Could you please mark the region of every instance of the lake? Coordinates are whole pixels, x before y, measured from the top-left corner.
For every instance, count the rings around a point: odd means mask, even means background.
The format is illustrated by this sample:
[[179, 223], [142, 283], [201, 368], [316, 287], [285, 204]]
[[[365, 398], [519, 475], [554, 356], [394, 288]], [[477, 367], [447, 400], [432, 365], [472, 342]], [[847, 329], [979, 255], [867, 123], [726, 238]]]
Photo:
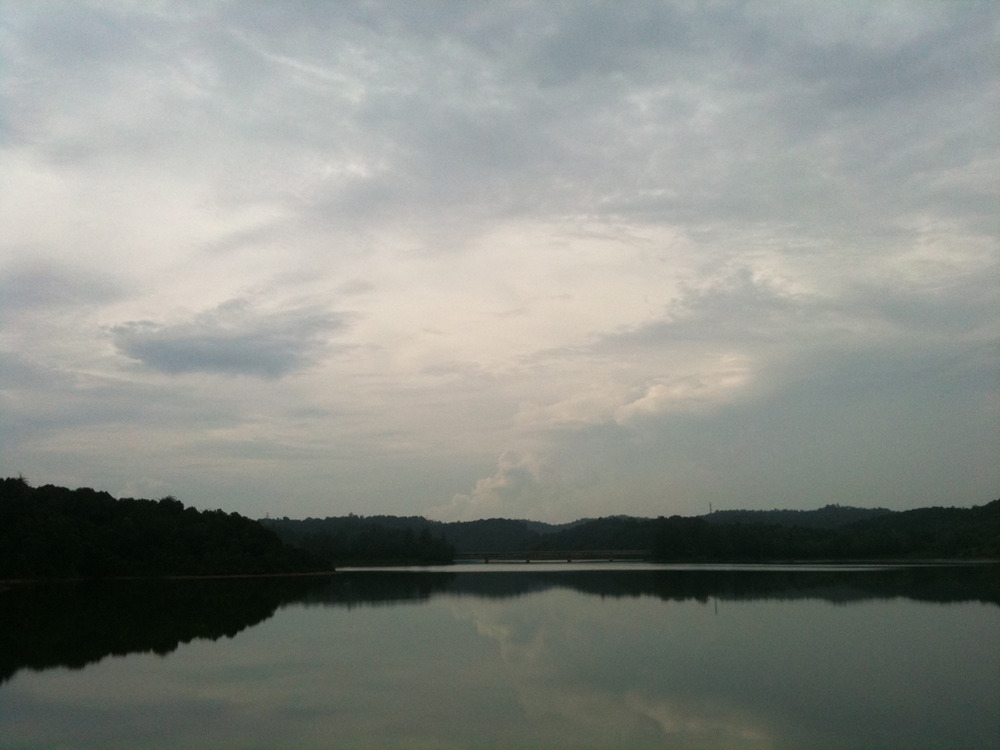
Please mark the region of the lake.
[[677, 566], [565, 563], [342, 571], [327, 577], [14, 585], [0, 592], [0, 748], [630, 748], [866, 748], [997, 748], [1000, 736], [1000, 569], [996, 566]]

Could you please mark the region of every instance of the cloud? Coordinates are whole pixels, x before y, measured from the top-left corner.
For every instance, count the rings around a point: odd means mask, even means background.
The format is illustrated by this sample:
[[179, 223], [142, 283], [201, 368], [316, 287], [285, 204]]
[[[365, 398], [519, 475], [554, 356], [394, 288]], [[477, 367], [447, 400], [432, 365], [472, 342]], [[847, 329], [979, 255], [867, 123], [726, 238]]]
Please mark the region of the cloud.
[[12, 265], [0, 272], [0, 316], [6, 316], [23, 311], [36, 313], [41, 310], [56, 308], [77, 308], [81, 306], [105, 304], [125, 296], [121, 283], [111, 275], [101, 271], [88, 269], [57, 261], [32, 260]]
[[643, 417], [661, 415], [675, 410], [695, 408], [704, 404], [719, 404], [731, 390], [737, 389], [747, 381], [747, 369], [733, 361], [723, 361], [720, 368], [714, 372], [704, 372], [691, 376], [667, 379], [662, 382], [653, 383], [641, 397], [622, 406], [615, 411], [615, 421], [621, 424], [627, 424]]
[[329, 336], [345, 326], [345, 316], [307, 308], [269, 312], [254, 308], [247, 300], [235, 299], [197, 315], [192, 321], [185, 323], [161, 324], [146, 321], [125, 323], [111, 328], [115, 345], [121, 353], [144, 364], [149, 368], [172, 375], [199, 372], [215, 373], [233, 376], [245, 375], [269, 379], [275, 379], [306, 368], [315, 363], [327, 344]]
[[0, 369], [8, 471], [116, 488], [144, 478], [176, 477], [196, 501], [262, 507], [280, 495], [289, 513], [417, 512], [455, 502], [454, 514], [507, 512], [567, 520], [575, 515], [705, 508], [706, 504], [846, 502], [839, 489], [867, 503], [982, 502], [1000, 478], [995, 460], [975, 445], [995, 444], [996, 347], [1000, 332], [997, 250], [997, 3], [606, 2], [430, 3], [228, 3], [6, 3], [0, 56]]
[[478, 480], [470, 494], [455, 494], [450, 504], [431, 509], [429, 514], [433, 517], [449, 520], [468, 520], [497, 517], [522, 518], [525, 512], [537, 510], [537, 500], [531, 496], [537, 485], [542, 468], [537, 458], [512, 451], [506, 451], [497, 460], [497, 470], [492, 476]]

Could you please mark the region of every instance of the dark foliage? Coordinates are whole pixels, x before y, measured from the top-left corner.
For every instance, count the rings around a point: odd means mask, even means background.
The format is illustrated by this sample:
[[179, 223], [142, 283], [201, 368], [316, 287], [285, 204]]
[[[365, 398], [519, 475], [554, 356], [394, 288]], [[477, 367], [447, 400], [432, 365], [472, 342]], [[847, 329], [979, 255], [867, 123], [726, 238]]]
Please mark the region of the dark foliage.
[[1000, 558], [1000, 499], [985, 505], [968, 509], [952, 508], [930, 508], [899, 512], [884, 512], [870, 518], [835, 527], [788, 526], [771, 523], [722, 523], [701, 518], [670, 517], [657, 519], [651, 549], [654, 558], [663, 560], [700, 561], [848, 560], [855, 559], [993, 559]]
[[484, 555], [527, 552], [642, 551], [653, 560], [693, 562], [760, 562], [794, 560], [927, 559], [1000, 559], [1000, 500], [974, 508], [929, 508], [900, 512], [829, 505], [816, 511], [724, 511], [701, 517], [638, 518], [622, 516], [583, 520], [561, 526], [498, 518], [469, 522], [443, 523], [418, 517], [390, 516], [252, 520], [219, 510], [200, 512], [170, 497], [157, 501], [115, 498], [88, 488], [70, 490], [50, 485], [34, 488], [21, 478], [0, 480], [0, 578], [43, 577], [104, 577], [302, 572], [350, 564], [445, 564], [453, 561], [456, 553]]
[[459, 552], [508, 552], [532, 549], [542, 535], [537, 524], [534, 529], [528, 521], [494, 518], [473, 521], [444, 524], [443, 533]]
[[287, 546], [271, 531], [242, 515], [220, 511], [198, 511], [169, 496], [160, 500], [122, 499], [86, 487], [74, 490], [50, 485], [33, 488], [22, 478], [0, 479], [0, 578], [89, 578], [290, 573], [323, 570], [326, 563], [301, 550]]
[[[295, 519], [262, 519], [262, 523], [276, 531], [283, 540], [310, 550], [342, 564], [350, 561], [372, 559], [367, 550], [360, 548], [357, 539], [363, 533], [369, 538], [382, 537], [385, 541], [368, 547], [383, 547], [390, 553], [395, 545], [404, 552], [386, 555], [387, 560], [406, 558], [417, 562], [438, 564], [452, 561], [456, 553], [506, 553], [548, 548], [543, 541], [550, 535], [584, 525], [591, 521], [580, 521], [559, 525], [530, 521], [497, 518], [447, 523], [429, 520], [418, 516], [401, 517], [384, 515], [361, 517], [353, 515], [338, 517]], [[424, 541], [429, 533], [435, 546], [413, 548], [413, 539], [400, 534], [409, 530]]]
[[718, 511], [702, 517], [708, 522], [722, 524], [767, 524], [790, 527], [821, 528], [836, 528], [893, 513], [886, 508], [860, 508], [833, 504], [814, 510], [726, 510]]
[[346, 517], [298, 520], [282, 519], [266, 519], [260, 522], [273, 531], [286, 543], [308, 551], [335, 565], [358, 564], [446, 564], [453, 561], [456, 549], [440, 535], [432, 532], [432, 523], [420, 518], [377, 517], [367, 518], [352, 515]]
[[447, 562], [457, 554], [507, 559], [516, 553], [549, 552], [557, 560], [559, 552], [645, 551], [650, 559], [689, 562], [758, 562], [799, 560], [912, 559], [1000, 559], [1000, 500], [973, 508], [930, 508], [901, 512], [830, 505], [815, 511], [726, 511], [700, 517], [639, 518], [622, 516], [583, 520], [561, 526], [498, 518], [467, 522], [443, 523], [416, 517], [347, 517], [298, 520], [282, 519], [264, 521], [284, 539], [338, 563], [371, 560], [385, 561]]
[[[591, 519], [558, 525], [534, 521], [497, 518], [448, 523], [429, 520], [422, 517], [373, 516], [361, 517], [353, 515], [341, 517], [294, 519], [263, 519], [262, 523], [278, 532], [283, 540], [315, 551], [343, 563], [356, 553], [352, 541], [361, 528], [379, 528], [385, 534], [408, 529], [419, 535], [427, 531], [436, 542], [443, 542], [444, 546], [428, 562], [439, 563], [453, 560], [455, 554], [481, 553], [500, 554], [550, 548], [545, 540], [551, 535], [590, 523]], [[449, 554], [442, 557], [446, 548]]]
[[648, 550], [652, 547], [654, 524], [648, 519], [623, 516], [614, 516], [600, 519], [591, 519], [574, 526], [538, 537], [528, 549], [535, 550]]

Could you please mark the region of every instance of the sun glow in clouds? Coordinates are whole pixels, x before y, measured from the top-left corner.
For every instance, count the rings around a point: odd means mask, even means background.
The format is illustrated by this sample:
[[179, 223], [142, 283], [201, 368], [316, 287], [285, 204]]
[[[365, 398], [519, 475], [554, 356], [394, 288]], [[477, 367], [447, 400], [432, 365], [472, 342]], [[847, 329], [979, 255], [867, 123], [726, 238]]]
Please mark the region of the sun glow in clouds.
[[441, 8], [435, 5], [8, 3], [3, 7], [0, 83], [5, 105], [0, 141], [0, 471], [40, 482], [97, 487], [121, 496], [144, 486], [200, 506], [295, 516], [359, 513], [525, 516], [558, 521], [588, 515], [701, 513], [705, 507], [817, 507], [829, 502], [894, 507], [985, 503], [1000, 485], [998, 387], [1000, 324], [996, 118], [1000, 88], [994, 60], [1000, 13], [995, 3], [722, 3], [709, 6], [642, 1], [496, 4]]

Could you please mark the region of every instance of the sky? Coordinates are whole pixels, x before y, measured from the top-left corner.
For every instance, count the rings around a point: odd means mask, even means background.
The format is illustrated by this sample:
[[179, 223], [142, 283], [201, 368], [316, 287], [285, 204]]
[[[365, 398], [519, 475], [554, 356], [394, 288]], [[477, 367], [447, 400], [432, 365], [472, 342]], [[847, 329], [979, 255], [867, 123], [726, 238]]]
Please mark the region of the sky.
[[285, 2], [0, 0], [0, 475], [133, 497], [175, 496], [189, 506], [262, 516], [417, 515], [448, 521], [507, 516], [555, 522], [610, 515], [699, 515], [713, 509], [817, 508], [829, 504], [894, 508], [980, 505], [1000, 497], [1000, 9], [996, 2], [645, 2]]

